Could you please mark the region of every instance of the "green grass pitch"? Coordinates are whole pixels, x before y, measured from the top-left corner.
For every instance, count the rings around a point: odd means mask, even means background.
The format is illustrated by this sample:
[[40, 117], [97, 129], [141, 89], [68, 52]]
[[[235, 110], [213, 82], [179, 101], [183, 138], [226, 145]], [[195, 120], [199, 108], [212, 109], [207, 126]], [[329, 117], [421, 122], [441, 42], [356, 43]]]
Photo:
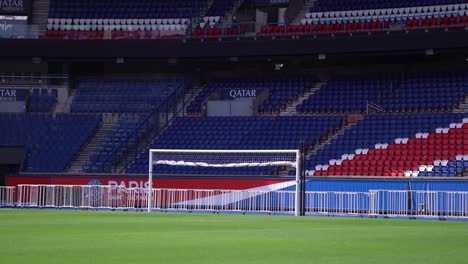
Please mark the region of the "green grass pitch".
[[113, 263], [168, 263], [172, 264], [185, 263], [233, 263], [237, 264], [250, 263], [280, 264], [293, 263], [375, 263], [379, 264], [394, 263], [454, 263], [468, 263], [468, 223], [462, 222], [420, 221], [389, 219], [373, 219], [246, 215], [150, 213], [37, 210], [0, 210], [0, 263], [5, 264], [20, 263], [24, 264], [57, 263], [63, 264], [74, 263]]

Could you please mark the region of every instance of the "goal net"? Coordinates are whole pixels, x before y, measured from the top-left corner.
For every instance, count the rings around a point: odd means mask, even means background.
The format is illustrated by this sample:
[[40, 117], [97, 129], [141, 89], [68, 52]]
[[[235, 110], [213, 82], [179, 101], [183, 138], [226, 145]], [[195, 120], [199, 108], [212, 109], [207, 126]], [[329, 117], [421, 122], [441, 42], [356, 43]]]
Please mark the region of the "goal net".
[[[248, 176], [296, 176], [290, 187], [295, 191], [294, 196], [292, 199], [295, 215], [299, 214], [300, 197], [299, 193], [300, 171], [300, 152], [297, 150], [185, 150], [151, 149], [149, 157], [148, 211], [151, 211], [156, 200], [157, 193], [152, 189], [153, 183], [153, 178], [157, 175], [196, 175], [233, 176], [237, 175]], [[250, 199], [251, 204], [256, 192], [242, 193], [236, 192], [236, 198], [232, 197], [229, 193], [208, 198], [198, 199], [196, 202], [198, 207], [204, 207], [211, 208], [218, 206], [224, 208], [228, 208], [229, 204], [238, 203], [240, 198], [244, 200]], [[271, 204], [273, 202], [279, 202], [274, 199], [269, 199]], [[201, 201], [205, 201], [206, 205], [200, 206]]]

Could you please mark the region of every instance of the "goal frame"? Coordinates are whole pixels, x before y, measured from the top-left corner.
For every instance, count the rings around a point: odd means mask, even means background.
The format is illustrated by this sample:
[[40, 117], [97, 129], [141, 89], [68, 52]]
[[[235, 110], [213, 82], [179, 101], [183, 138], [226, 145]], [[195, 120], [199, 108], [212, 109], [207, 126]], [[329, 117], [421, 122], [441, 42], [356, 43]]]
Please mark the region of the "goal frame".
[[294, 210], [295, 216], [301, 216], [301, 206], [302, 202], [301, 189], [301, 155], [300, 150], [296, 149], [268, 150], [215, 150], [211, 149], [205, 150], [200, 149], [196, 150], [192, 149], [150, 149], [149, 152], [148, 184], [148, 198], [147, 202], [148, 208], [148, 212], [152, 212], [152, 206], [153, 174], [153, 153], [251, 153], [284, 153], [295, 154], [295, 161], [293, 167], [295, 167], [295, 206]]

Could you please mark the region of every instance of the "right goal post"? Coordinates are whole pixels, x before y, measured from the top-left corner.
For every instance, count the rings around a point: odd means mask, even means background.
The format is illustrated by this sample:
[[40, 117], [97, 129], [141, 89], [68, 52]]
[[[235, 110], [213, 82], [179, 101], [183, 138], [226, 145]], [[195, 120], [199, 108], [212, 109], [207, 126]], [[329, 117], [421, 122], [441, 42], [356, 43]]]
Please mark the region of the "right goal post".
[[180, 175], [188, 172], [203, 175], [209, 174], [213, 175], [218, 173], [226, 175], [226, 170], [237, 174], [241, 173], [245, 175], [271, 175], [280, 171], [284, 171], [291, 167], [295, 174], [295, 191], [294, 212], [296, 216], [300, 216], [302, 203], [301, 186], [301, 154], [299, 150], [215, 150], [171, 149], [149, 149], [148, 187], [148, 212], [151, 212], [153, 207], [153, 176], [158, 175], [172, 173], [181, 171]]

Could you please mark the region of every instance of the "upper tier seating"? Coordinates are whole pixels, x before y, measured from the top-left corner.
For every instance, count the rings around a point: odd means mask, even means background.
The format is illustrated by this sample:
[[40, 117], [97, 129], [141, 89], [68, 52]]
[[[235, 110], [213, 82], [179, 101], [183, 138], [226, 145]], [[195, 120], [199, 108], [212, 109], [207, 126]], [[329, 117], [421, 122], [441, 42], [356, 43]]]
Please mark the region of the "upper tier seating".
[[57, 101], [57, 95], [58, 91], [55, 89], [51, 90], [50, 92], [46, 89], [33, 89], [31, 94], [30, 97], [30, 106], [29, 111], [32, 112], [50, 112], [56, 103]]
[[72, 115], [60, 114], [55, 116], [48, 114], [10, 114], [2, 113], [0, 116], [0, 145], [5, 146], [25, 146], [28, 154], [22, 171], [31, 172], [63, 172], [69, 163], [79, 151], [98, 126], [101, 120], [99, 116], [83, 115]]
[[199, 14], [201, 6], [199, 5], [205, 3], [202, 1], [180, 0], [176, 1], [170, 0], [158, 0], [154, 1], [140, 0], [121, 0], [117, 1], [109, 0], [53, 0], [50, 4], [49, 17], [52, 18], [104, 19], [124, 19], [128, 18], [137, 19], [160, 18], [185, 18], [197, 16]]
[[71, 107], [71, 111], [76, 112], [149, 112], [156, 108], [178, 89], [182, 86], [182, 80], [178, 79], [172, 80], [87, 80], [81, 81]]
[[[336, 9], [322, 10], [324, 8], [311, 8], [311, 13], [306, 13], [300, 25], [279, 25], [263, 26], [257, 36], [263, 36], [267, 35], [274, 36], [295, 36], [325, 33], [366, 32], [389, 30], [402, 30], [422, 28], [442, 28], [458, 26], [468, 26], [468, 3], [462, 3], [445, 4], [442, 2], [435, 2], [428, 6], [424, 2], [418, 1], [406, 1], [394, 2], [395, 6], [390, 2], [378, 2], [385, 5], [381, 7], [377, 7], [368, 1], [364, 2], [360, 1], [361, 4], [369, 3], [371, 5], [362, 7], [353, 4], [351, 8], [341, 9], [346, 5], [339, 4]], [[315, 4], [323, 3], [319, 1]], [[345, 0], [343, 3], [348, 4]], [[332, 2], [327, 1], [327, 4]]]
[[[418, 170], [421, 165], [431, 165], [437, 160], [454, 160], [458, 156], [468, 153], [468, 146], [465, 142], [465, 136], [468, 132], [467, 124], [462, 124], [462, 120], [468, 123], [467, 114], [421, 114], [401, 115], [376, 115], [366, 116], [364, 120], [357, 123], [323, 148], [318, 150], [316, 155], [310, 157], [309, 170], [315, 170], [313, 175], [363, 175], [404, 176], [407, 171]], [[460, 173], [463, 168], [446, 175], [455, 175], [456, 172]], [[420, 176], [430, 176], [431, 174], [421, 173]]]
[[448, 111], [452, 110], [453, 105], [459, 101], [464, 95], [468, 93], [468, 74], [444, 73], [424, 73], [406, 76], [405, 80], [400, 87], [384, 98], [380, 104], [385, 109], [391, 111], [426, 111], [431, 110], [444, 111]]
[[201, 26], [196, 29], [194, 34], [191, 36], [194, 38], [210, 38], [231, 37], [236, 37], [240, 35], [240, 34], [244, 34], [246, 31], [245, 27], [238, 25], [240, 26], [230, 26], [226, 27], [222, 25], [220, 27], [216, 26], [207, 26], [203, 24], [205, 23], [201, 23]]
[[[177, 118], [174, 123], [149, 147], [156, 149], [298, 149], [302, 140], [309, 142], [315, 142], [341, 125], [343, 121], [343, 116], [318, 116], [296, 117], [191, 117]], [[258, 171], [260, 168], [252, 169], [240, 168], [226, 169], [212, 168], [161, 166], [164, 168], [158, 168], [158, 173], [192, 173], [197, 172], [206, 173], [239, 174], [271, 173], [271, 168], [266, 171]], [[133, 173], [142, 173], [147, 172], [148, 160], [148, 153], [145, 149], [126, 172]]]
[[[154, 39], [184, 36], [191, 18], [199, 16], [201, 5], [206, 3], [202, 1], [200, 2], [187, 0], [183, 1], [159, 0], [155, 1], [137, 0], [125, 0], [121, 1], [103, 0], [96, 0], [92, 1], [84, 0], [63, 0], [51, 2], [47, 27], [48, 31], [47, 38], [62, 39]], [[110, 31], [111, 34], [105, 33]]]
[[354, 112], [362, 112], [366, 111], [368, 102], [375, 101], [379, 99], [397, 82], [398, 78], [396, 74], [388, 74], [384, 75], [378, 75], [371, 77], [356, 76], [348, 77], [341, 77], [331, 80], [299, 105], [296, 107], [297, 113], [331, 113]]
[[277, 78], [274, 77], [270, 78], [244, 79], [223, 79], [213, 80], [209, 82], [202, 91], [187, 108], [187, 112], [197, 114], [201, 112], [201, 105], [203, 101], [216, 91], [227, 89], [268, 89], [268, 96], [258, 109], [260, 113], [277, 113], [289, 103], [296, 98], [304, 93], [307, 88], [312, 86], [316, 79], [313, 77], [297, 77]]
[[312, 12], [339, 11], [350, 10], [382, 9], [394, 8], [409, 7], [419, 7], [428, 6], [445, 5], [460, 4], [464, 4], [467, 2], [464, 0], [409, 0], [405, 1], [395, 0], [319, 0], [314, 3], [314, 6], [309, 10]]
[[119, 162], [126, 151], [129, 145], [138, 144], [142, 131], [137, 131], [139, 132], [136, 137], [130, 137], [133, 133], [137, 133], [136, 129], [143, 118], [139, 116], [122, 116], [117, 123], [101, 142], [83, 169], [86, 172], [111, 172], [111, 169]]

